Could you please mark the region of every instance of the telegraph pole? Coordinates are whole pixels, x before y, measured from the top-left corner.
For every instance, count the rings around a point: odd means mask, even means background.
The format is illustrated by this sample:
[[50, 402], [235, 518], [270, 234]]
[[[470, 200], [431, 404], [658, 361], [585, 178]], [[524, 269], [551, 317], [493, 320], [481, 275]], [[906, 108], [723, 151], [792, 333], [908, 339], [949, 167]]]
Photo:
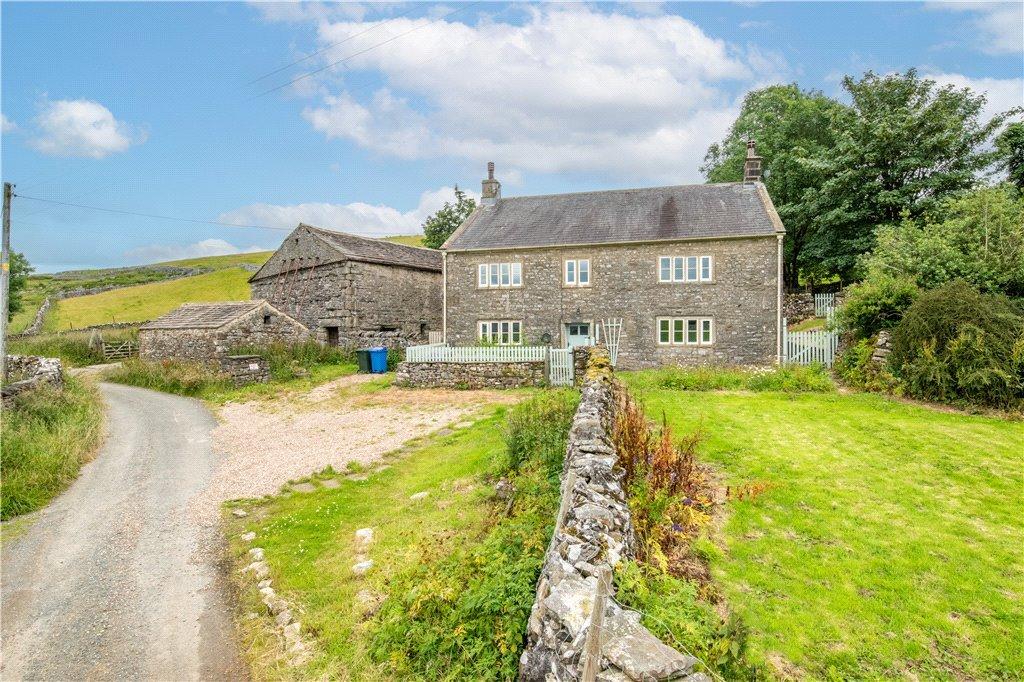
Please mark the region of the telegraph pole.
[[9, 307], [10, 261], [10, 225], [11, 203], [14, 188], [10, 182], [4, 182], [3, 189], [2, 230], [2, 253], [0, 253], [0, 298], [2, 302], [0, 306], [0, 381], [6, 381], [6, 340], [8, 323]]

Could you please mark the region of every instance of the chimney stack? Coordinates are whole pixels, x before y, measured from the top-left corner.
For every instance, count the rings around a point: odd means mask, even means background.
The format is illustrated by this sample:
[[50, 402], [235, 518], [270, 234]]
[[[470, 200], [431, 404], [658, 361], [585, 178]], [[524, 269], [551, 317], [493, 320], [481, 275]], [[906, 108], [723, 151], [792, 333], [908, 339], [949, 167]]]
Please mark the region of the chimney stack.
[[496, 205], [501, 196], [501, 183], [494, 178], [494, 162], [487, 162], [488, 177], [482, 183], [481, 205], [486, 206], [491, 206]]
[[756, 154], [756, 142], [752, 139], [747, 141], [747, 151], [744, 166], [744, 183], [760, 182], [762, 173], [762, 158]]

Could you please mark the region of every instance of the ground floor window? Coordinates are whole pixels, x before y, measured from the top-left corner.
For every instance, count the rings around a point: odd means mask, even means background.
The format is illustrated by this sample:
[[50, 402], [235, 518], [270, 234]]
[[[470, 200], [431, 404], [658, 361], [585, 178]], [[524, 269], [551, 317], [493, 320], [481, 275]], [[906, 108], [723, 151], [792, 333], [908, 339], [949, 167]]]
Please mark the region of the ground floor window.
[[674, 318], [662, 317], [657, 319], [657, 341], [659, 345], [713, 345], [713, 318]]
[[492, 321], [478, 321], [478, 339], [483, 342], [500, 345], [519, 345], [522, 341], [522, 322], [517, 320], [496, 320]]

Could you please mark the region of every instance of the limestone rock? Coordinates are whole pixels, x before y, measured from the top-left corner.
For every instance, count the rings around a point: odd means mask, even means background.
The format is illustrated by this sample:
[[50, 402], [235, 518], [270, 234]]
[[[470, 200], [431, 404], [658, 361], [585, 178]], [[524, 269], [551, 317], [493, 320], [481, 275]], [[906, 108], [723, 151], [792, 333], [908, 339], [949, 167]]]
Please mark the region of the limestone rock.
[[359, 576], [363, 575], [371, 569], [373, 565], [373, 560], [366, 560], [358, 563], [352, 566], [352, 570], [355, 575]]
[[634, 680], [664, 680], [689, 673], [697, 661], [691, 656], [687, 656], [666, 645], [639, 623], [639, 615], [634, 613], [615, 608], [605, 621], [605, 637], [602, 641], [601, 651], [603, 656]]
[[423, 491], [414, 494], [410, 496], [410, 500], [415, 501], [419, 501], [424, 499], [429, 496], [429, 491]]
[[255, 532], [250, 531], [240, 536], [243, 541], [248, 542], [252, 542], [256, 536]]
[[243, 518], [248, 516], [247, 512], [241, 509], [235, 509], [230, 513], [237, 518]]
[[248, 553], [251, 558], [255, 561], [263, 561], [265, 557], [263, 548], [251, 548]]
[[290, 623], [292, 619], [292, 615], [290, 610], [286, 609], [281, 611], [276, 615], [275, 620], [276, 624], [280, 627], [285, 627]]

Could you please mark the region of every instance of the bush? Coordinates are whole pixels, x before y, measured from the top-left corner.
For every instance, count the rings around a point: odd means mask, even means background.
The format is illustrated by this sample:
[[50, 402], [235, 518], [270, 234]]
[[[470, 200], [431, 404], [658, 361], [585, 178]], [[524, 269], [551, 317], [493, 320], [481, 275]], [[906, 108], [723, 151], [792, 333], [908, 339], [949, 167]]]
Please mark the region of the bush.
[[700, 391], [723, 390], [778, 391], [793, 392], [826, 392], [834, 390], [834, 385], [826, 369], [822, 365], [792, 366], [753, 369], [707, 366], [692, 368], [672, 367], [650, 372], [651, 379], [657, 387], [666, 389]]
[[229, 376], [216, 371], [206, 364], [194, 362], [172, 360], [148, 361], [137, 358], [131, 358], [124, 361], [121, 365], [106, 376], [109, 381], [181, 395], [193, 397], [205, 397], [219, 391], [227, 391], [234, 387]]
[[0, 460], [0, 519], [5, 520], [40, 508], [61, 491], [75, 478], [82, 464], [90, 459], [102, 436], [102, 403], [95, 389], [72, 377], [67, 377], [63, 391], [46, 385], [17, 397], [12, 408], [4, 410], [2, 425], [3, 456]]
[[872, 361], [875, 338], [859, 340], [846, 350], [837, 358], [833, 369], [841, 381], [846, 385], [864, 390], [900, 394], [902, 390], [898, 381], [888, 368]]
[[924, 294], [912, 305], [894, 332], [890, 362], [910, 394], [924, 399], [942, 401], [959, 401], [1003, 407], [1020, 405], [1024, 397], [1024, 311], [1019, 304], [999, 294], [983, 294], [964, 282], [954, 282]]
[[494, 462], [493, 471], [508, 476], [516, 492], [506, 515], [504, 503], [495, 506], [490, 526], [482, 538], [456, 546], [438, 545], [421, 564], [395, 577], [372, 626], [371, 656], [386, 665], [397, 679], [464, 680], [508, 680], [516, 677], [537, 580], [559, 503], [558, 474], [571, 420], [578, 397], [571, 391], [544, 394], [511, 409], [506, 434], [506, 452]]
[[874, 336], [880, 331], [893, 328], [898, 324], [903, 315], [919, 294], [918, 286], [908, 279], [897, 279], [887, 276], [878, 276], [849, 287], [843, 305], [836, 311], [836, 322], [840, 329], [853, 335], [855, 339], [864, 339]]

